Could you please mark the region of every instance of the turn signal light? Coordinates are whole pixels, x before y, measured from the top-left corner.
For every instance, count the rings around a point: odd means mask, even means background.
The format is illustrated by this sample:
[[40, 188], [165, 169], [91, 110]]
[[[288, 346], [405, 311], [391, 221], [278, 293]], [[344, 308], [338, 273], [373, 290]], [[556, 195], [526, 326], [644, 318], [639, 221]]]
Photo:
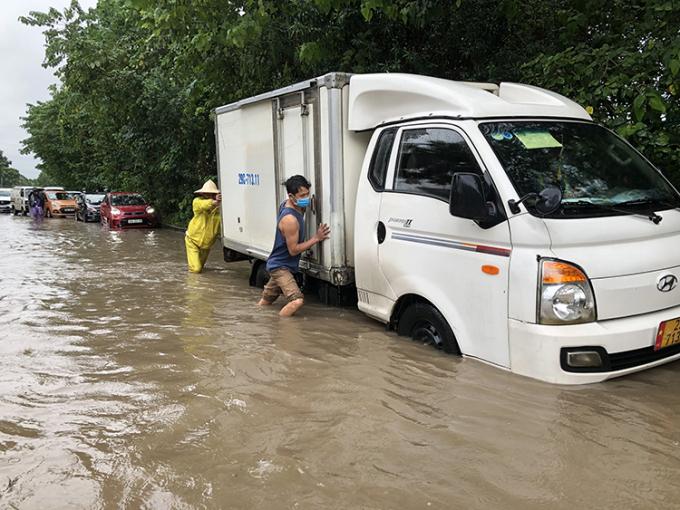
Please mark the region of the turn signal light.
[[546, 260], [543, 262], [542, 275], [542, 284], [559, 284], [581, 282], [587, 282], [588, 280], [585, 274], [578, 268], [573, 265], [559, 261]]
[[483, 273], [491, 275], [497, 275], [500, 273], [500, 269], [496, 266], [492, 265], [483, 265], [481, 268]]

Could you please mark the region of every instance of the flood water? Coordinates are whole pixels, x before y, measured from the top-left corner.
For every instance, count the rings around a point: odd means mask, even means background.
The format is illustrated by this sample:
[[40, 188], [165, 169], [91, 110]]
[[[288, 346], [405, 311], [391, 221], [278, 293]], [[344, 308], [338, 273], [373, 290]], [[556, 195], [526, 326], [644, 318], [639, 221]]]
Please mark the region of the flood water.
[[602, 384], [579, 387], [558, 387], [523, 378], [469, 359], [453, 357], [399, 337], [352, 309], [329, 308], [310, 299], [298, 318], [280, 319], [275, 308], [262, 310], [254, 306], [260, 291], [248, 286], [248, 263], [224, 264], [217, 244], [204, 274], [192, 275], [186, 272], [182, 233], [166, 229], [111, 232], [97, 225], [54, 219], [35, 224], [28, 218], [1, 215], [0, 228], [0, 508], [82, 508], [389, 509], [680, 508], [680, 363], [672, 364]]

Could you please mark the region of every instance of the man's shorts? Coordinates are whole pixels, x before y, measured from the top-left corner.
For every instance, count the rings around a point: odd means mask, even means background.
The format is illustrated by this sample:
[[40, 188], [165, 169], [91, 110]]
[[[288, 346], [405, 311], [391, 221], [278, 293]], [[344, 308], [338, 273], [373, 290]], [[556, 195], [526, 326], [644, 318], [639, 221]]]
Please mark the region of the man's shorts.
[[289, 302], [305, 298], [298, 285], [293, 274], [286, 268], [277, 268], [270, 272], [270, 279], [263, 289], [262, 299], [268, 303], [273, 303], [282, 293]]

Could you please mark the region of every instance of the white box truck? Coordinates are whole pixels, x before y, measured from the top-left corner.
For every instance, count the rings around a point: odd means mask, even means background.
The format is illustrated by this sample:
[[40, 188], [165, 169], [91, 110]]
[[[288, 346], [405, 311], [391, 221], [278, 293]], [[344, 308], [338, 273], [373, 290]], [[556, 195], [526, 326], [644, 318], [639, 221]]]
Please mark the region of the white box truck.
[[304, 174], [312, 184], [313, 201], [306, 218], [309, 237], [321, 222], [331, 225], [331, 239], [317, 245], [302, 258], [301, 267], [308, 280], [320, 286], [325, 297], [354, 294], [360, 310], [403, 334], [523, 375], [555, 383], [574, 384], [596, 382], [680, 359], [680, 194], [665, 177], [623, 139], [594, 122], [582, 107], [558, 94], [529, 85], [456, 82], [413, 74], [329, 74], [218, 108], [215, 123], [219, 180], [222, 193], [222, 239], [226, 262], [247, 258], [252, 261], [251, 283], [264, 283], [264, 262], [273, 246], [277, 209], [286, 196], [283, 181], [293, 174]]
[[30, 193], [34, 188], [30, 186], [15, 186], [11, 192], [10, 212], [15, 216], [21, 214], [25, 216], [29, 213], [28, 197]]

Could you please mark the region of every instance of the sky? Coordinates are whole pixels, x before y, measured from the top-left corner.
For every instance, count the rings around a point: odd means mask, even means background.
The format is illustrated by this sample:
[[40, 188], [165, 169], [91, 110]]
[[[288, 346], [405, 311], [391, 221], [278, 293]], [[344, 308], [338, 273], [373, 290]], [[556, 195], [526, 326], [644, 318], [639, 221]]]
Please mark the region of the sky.
[[[25, 176], [31, 178], [37, 177], [39, 172], [36, 168], [38, 162], [33, 155], [20, 155], [21, 143], [28, 135], [21, 127], [21, 117], [26, 115], [26, 104], [49, 99], [48, 86], [57, 82], [52, 70], [43, 68], [42, 63], [44, 59], [44, 38], [39, 27], [29, 27], [19, 22], [18, 18], [32, 11], [47, 11], [51, 7], [61, 10], [70, 4], [72, 0], [2, 0], [2, 7], [0, 11], [0, 61], [3, 75], [0, 80], [0, 149], [16, 169]], [[81, 7], [86, 8], [94, 7], [98, 0], [80, 0]]]

